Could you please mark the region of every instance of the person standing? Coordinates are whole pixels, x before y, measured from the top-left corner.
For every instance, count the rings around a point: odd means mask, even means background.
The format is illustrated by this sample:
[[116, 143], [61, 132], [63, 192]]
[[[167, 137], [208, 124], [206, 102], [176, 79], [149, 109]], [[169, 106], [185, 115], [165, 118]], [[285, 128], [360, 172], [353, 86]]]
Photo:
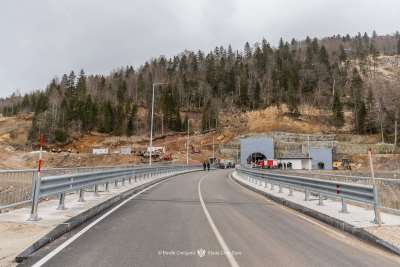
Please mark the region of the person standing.
[[205, 160], [204, 162], [203, 160], [203, 171], [206, 171], [206, 166], [207, 168], [206, 164]]
[[210, 171], [210, 164], [211, 163], [207, 162], [207, 170]]

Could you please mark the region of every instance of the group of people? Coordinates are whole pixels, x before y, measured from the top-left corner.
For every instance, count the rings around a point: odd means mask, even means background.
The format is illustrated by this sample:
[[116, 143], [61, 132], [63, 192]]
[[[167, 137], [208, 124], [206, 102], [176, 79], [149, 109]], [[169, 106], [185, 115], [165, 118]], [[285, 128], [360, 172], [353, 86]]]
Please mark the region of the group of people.
[[203, 165], [203, 170], [206, 171], [206, 168], [209, 172], [210, 170], [210, 163], [209, 162], [205, 162], [204, 160]]

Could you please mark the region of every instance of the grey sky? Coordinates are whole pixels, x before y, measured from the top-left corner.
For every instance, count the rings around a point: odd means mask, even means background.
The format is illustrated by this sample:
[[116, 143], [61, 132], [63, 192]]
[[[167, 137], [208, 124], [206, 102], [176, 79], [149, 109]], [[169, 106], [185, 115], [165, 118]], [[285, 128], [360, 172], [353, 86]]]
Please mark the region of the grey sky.
[[148, 59], [162, 55], [171, 56], [184, 50], [211, 49], [218, 45], [231, 45], [236, 49], [241, 49], [246, 41], [253, 43], [264, 37], [275, 45], [281, 36], [288, 40], [294, 37], [302, 40], [306, 35], [322, 37], [338, 33], [343, 34], [361, 32], [371, 33], [374, 28], [379, 34], [393, 33], [400, 28], [400, 0], [198, 0], [26, 0], [1, 0], [0, 7], [0, 97], [7, 96], [17, 89], [24, 92], [43, 87], [55, 76], [59, 76], [73, 69], [77, 71], [82, 68], [88, 73], [107, 73], [116, 68], [128, 65], [138, 66]]

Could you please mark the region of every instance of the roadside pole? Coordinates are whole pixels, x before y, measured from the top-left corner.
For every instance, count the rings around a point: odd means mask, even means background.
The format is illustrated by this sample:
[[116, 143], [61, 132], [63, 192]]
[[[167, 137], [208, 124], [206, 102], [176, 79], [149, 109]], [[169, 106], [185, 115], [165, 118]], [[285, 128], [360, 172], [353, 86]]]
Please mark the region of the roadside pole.
[[213, 153], [213, 161], [215, 157], [214, 143], [214, 134], [213, 137], [213, 141], [212, 145]]
[[187, 122], [187, 153], [186, 162], [188, 166], [189, 164], [189, 134], [190, 136], [189, 127], [190, 119], [188, 119]]
[[152, 150], [153, 144], [152, 146], [153, 138], [153, 124], [154, 102], [155, 84], [153, 84], [152, 87], [152, 97], [151, 112], [151, 116], [150, 137], [150, 141], [149, 158], [149, 164], [151, 167], [152, 163]]
[[157, 82], [159, 83], [153, 83], [152, 86], [152, 95], [151, 112], [151, 118], [150, 135], [150, 144], [149, 153], [149, 166], [153, 165], [152, 164], [153, 145], [153, 135], [154, 113], [154, 106], [155, 90], [155, 86], [164, 85], [168, 83], [161, 83]]
[[44, 143], [44, 136], [40, 134], [40, 147], [38, 165], [37, 175], [34, 175], [32, 181], [32, 204], [30, 218], [27, 220], [33, 221], [37, 221], [41, 219], [38, 216], [37, 210], [39, 199], [40, 187], [41, 179], [42, 159], [42, 155]]
[[308, 143], [307, 141], [308, 147], [308, 155], [309, 159], [308, 166], [308, 170], [311, 171], [312, 169], [312, 160], [310, 156], [310, 137], [308, 134], [307, 138], [308, 137], [307, 139]]
[[381, 218], [379, 200], [378, 190], [375, 179], [373, 164], [372, 157], [372, 152], [370, 148], [368, 151], [369, 162], [370, 164], [371, 175], [373, 188], [374, 196], [374, 201], [375, 201], [374, 205], [374, 209], [375, 217], [374, 222], [380, 226], [381, 226], [382, 223]]

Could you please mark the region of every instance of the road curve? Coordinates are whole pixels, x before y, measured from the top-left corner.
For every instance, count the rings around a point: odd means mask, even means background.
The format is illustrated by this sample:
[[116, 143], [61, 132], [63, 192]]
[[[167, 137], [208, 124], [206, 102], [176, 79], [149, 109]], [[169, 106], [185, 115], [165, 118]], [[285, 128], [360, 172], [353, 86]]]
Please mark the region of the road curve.
[[[152, 266], [331, 266], [400, 266], [399, 257], [364, 243], [350, 236], [272, 202], [239, 185], [229, 178], [228, 171], [211, 171], [181, 175], [159, 184], [128, 202], [83, 234], [53, 257], [46, 261], [42, 266]], [[37, 252], [44, 255], [54, 248], [50, 246]], [[228, 249], [230, 253], [229, 258], [225, 253]], [[204, 200], [203, 206], [200, 199]]]

